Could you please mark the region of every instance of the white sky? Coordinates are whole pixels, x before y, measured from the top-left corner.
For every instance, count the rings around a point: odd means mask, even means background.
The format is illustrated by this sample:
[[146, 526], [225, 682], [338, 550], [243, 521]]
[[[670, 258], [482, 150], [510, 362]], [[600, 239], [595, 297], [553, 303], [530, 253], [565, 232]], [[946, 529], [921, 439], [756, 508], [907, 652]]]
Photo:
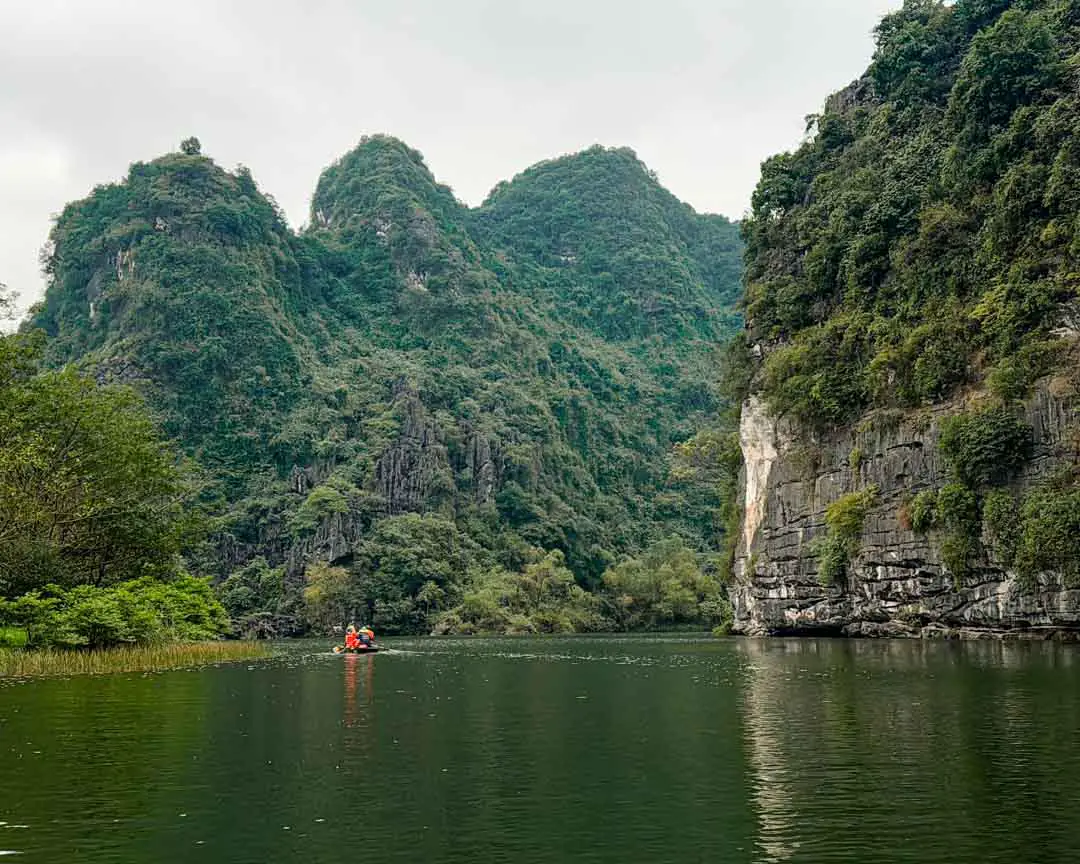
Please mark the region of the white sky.
[[0, 280], [21, 294], [22, 307], [39, 298], [43, 287], [36, 260], [53, 215], [96, 185], [121, 178], [130, 162], [159, 156], [193, 133], [223, 166], [249, 165], [262, 189], [279, 200], [294, 227], [303, 223], [319, 171], [367, 134], [386, 131], [422, 151], [434, 173], [468, 204], [478, 204], [492, 187], [538, 161], [596, 144], [632, 147], [674, 193], [697, 208], [738, 218], [746, 210], [762, 159], [799, 144], [805, 115], [819, 110], [826, 96], [862, 73], [873, 50], [871, 30], [882, 14], [901, 5], [901, 0], [318, 0], [187, 0], [181, 4], [137, 0], [0, 0]]

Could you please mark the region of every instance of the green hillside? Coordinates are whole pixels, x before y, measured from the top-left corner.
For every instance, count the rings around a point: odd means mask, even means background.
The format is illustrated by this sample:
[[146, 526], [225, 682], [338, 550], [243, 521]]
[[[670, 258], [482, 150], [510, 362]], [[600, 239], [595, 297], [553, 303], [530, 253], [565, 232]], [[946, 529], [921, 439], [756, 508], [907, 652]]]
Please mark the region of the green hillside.
[[[877, 50], [868, 71], [812, 117], [804, 146], [766, 161], [745, 229], [748, 330], [734, 352], [742, 367], [738, 380], [763, 395], [770, 409], [802, 430], [801, 452], [812, 467], [815, 442], [853, 440], [861, 430], [939, 427], [930, 459], [905, 466], [885, 481], [906, 487], [895, 511], [896, 525], [934, 544], [925, 567], [944, 567], [959, 592], [967, 575], [993, 573], [1031, 595], [1047, 586], [1075, 589], [1080, 513], [1080, 430], [1076, 421], [1080, 383], [1080, 8], [1072, 0], [910, 0], [877, 27]], [[857, 545], [874, 487], [835, 500], [825, 515], [827, 536], [816, 552], [823, 582], [841, 582]], [[863, 454], [856, 447], [847, 466], [856, 483]], [[940, 457], [941, 471], [927, 469]]]
[[1080, 93], [1076, 85], [1080, 59], [1080, 11], [1067, 0], [959, 0], [952, 4], [927, 0], [908, 0], [901, 11], [886, 17], [877, 29], [877, 50], [870, 68], [858, 81], [829, 99], [821, 115], [810, 118], [809, 139], [799, 150], [766, 160], [746, 229], [748, 337], [768, 350], [760, 385], [774, 409], [817, 429], [839, 426], [871, 407], [911, 407], [943, 400], [963, 385], [984, 382], [1004, 400], [1018, 397], [1061, 358], [1056, 329], [1075, 325], [1080, 253]]
[[[49, 287], [29, 326], [44, 329], [51, 364], [74, 362], [103, 380], [133, 383], [147, 395], [165, 430], [203, 469], [200, 505], [214, 520], [210, 540], [188, 553], [192, 566], [225, 581], [226, 606], [254, 627], [318, 626], [354, 614], [389, 630], [425, 630], [444, 618], [454, 627], [583, 629], [615, 614], [589, 600], [615, 565], [652, 549], [668, 550], [668, 575], [694, 603], [670, 604], [666, 620], [707, 620], [696, 604], [717, 593], [681, 570], [684, 550], [703, 553], [716, 545], [718, 501], [712, 485], [671, 478], [672, 447], [705, 427], [718, 406], [713, 380], [715, 346], [735, 331], [740, 247], [737, 227], [721, 217], [698, 215], [667, 193], [630, 151], [597, 148], [537, 166], [495, 190], [481, 208], [469, 210], [432, 177], [419, 154], [393, 138], [371, 137], [322, 173], [312, 201], [310, 228], [294, 234], [245, 169], [226, 173], [187, 141], [181, 152], [133, 165], [126, 179], [67, 207], [57, 220], [46, 256]], [[599, 593], [628, 590], [625, 569]], [[530, 578], [547, 587], [531, 594], [521, 587]], [[483, 604], [496, 597], [497, 621]]]

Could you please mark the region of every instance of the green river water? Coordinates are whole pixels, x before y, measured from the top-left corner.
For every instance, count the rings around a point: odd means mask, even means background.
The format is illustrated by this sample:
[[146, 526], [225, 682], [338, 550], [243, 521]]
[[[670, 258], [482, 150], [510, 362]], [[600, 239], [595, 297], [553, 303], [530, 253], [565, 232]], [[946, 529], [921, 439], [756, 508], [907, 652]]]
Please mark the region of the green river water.
[[886, 642], [581, 637], [562, 639], [401, 640], [379, 656], [333, 656], [324, 644], [294, 644], [270, 661], [148, 675], [0, 682], [0, 852], [28, 862], [428, 862], [1071, 862], [1080, 860], [1080, 655], [1075, 648], [1045, 644]]

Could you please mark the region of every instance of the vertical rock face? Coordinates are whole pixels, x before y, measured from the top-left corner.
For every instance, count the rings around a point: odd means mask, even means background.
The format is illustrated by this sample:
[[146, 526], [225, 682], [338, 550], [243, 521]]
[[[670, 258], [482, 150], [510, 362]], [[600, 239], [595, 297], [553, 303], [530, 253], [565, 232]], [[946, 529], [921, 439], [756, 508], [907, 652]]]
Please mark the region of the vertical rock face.
[[[745, 512], [732, 589], [737, 631], [749, 635], [816, 632], [850, 635], [970, 635], [1006, 632], [1037, 634], [1047, 631], [1080, 629], [1080, 591], [1067, 585], [1060, 574], [1042, 573], [1033, 586], [1023, 587], [1015, 575], [988, 551], [964, 578], [955, 578], [943, 564], [939, 533], [917, 534], [903, 516], [905, 502], [920, 491], [937, 489], [949, 480], [937, 446], [943, 420], [963, 407], [955, 402], [912, 415], [869, 414], [857, 428], [840, 431], [811, 446], [783, 437], [757, 401], [744, 406], [741, 434], [745, 465]], [[812, 543], [825, 534], [825, 508], [843, 495], [873, 486], [878, 488], [876, 503], [863, 522], [858, 554], [837, 584], [822, 585]], [[1055, 470], [1078, 418], [1077, 408], [1042, 386], [1024, 406], [1035, 437], [1034, 455], [1014, 481], [1018, 490], [1028, 489]]]
[[405, 414], [399, 438], [376, 463], [375, 478], [377, 490], [386, 503], [389, 514], [397, 514], [420, 509], [437, 492], [436, 487], [449, 472], [446, 448], [439, 439], [434, 421], [427, 413], [415, 393], [407, 392], [397, 398]]
[[740, 444], [743, 454], [745, 469], [745, 492], [743, 544], [749, 550], [764, 518], [768, 493], [768, 482], [773, 467], [778, 457], [779, 435], [775, 422], [768, 414], [764, 403], [757, 397], [752, 397], [744, 404], [740, 419]]

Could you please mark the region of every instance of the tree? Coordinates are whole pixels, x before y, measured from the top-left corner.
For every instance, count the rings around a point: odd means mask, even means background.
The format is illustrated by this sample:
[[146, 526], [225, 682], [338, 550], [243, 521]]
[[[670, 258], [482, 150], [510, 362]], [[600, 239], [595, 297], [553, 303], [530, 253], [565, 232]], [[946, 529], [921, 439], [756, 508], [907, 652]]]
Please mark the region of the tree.
[[320, 561], [308, 567], [306, 574], [306, 586], [303, 593], [305, 605], [305, 612], [309, 622], [314, 628], [328, 631], [334, 627], [346, 624], [350, 614], [351, 598], [351, 579], [348, 571], [343, 568], [331, 566], [325, 562]]
[[[686, 548], [680, 538], [673, 537], [656, 544], [639, 558], [625, 561], [608, 570], [604, 576], [604, 584], [612, 593], [621, 624], [624, 628], [646, 627], [651, 628], [668, 624], [685, 623], [703, 620], [721, 592], [715, 579], [703, 572], [693, 551]], [[706, 610], [701, 609], [701, 604], [708, 604]]]
[[14, 303], [17, 295], [10, 291], [4, 283], [0, 282], [0, 320], [10, 319], [14, 318]]
[[197, 137], [192, 136], [183, 140], [180, 145], [181, 152], [186, 155], [193, 156], [201, 155], [201, 143]]
[[37, 372], [33, 366], [39, 340], [32, 336], [16, 335], [0, 339], [0, 596], [11, 596], [51, 582], [64, 587], [82, 584], [104, 585], [145, 575], [167, 576], [173, 573], [187, 526], [181, 509], [188, 490], [174, 454], [159, 436], [140, 399], [128, 388], [101, 386], [72, 370]]

